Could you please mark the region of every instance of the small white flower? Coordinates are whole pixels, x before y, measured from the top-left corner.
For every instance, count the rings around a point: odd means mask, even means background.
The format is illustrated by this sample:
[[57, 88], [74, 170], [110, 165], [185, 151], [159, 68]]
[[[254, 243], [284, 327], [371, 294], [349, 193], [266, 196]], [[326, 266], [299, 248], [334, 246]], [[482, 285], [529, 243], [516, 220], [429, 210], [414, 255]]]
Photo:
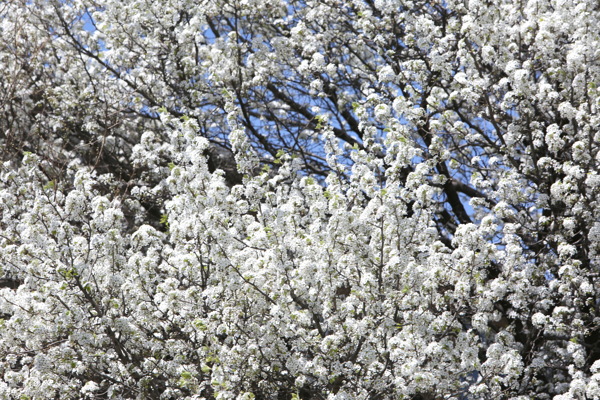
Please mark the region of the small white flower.
[[81, 392], [85, 394], [92, 393], [97, 391], [100, 389], [98, 384], [97, 383], [92, 381], [88, 381], [81, 389]]
[[378, 76], [379, 81], [383, 83], [389, 82], [393, 82], [396, 78], [396, 74], [394, 72], [392, 67], [388, 65], [380, 69]]
[[320, 53], [314, 53], [312, 57], [311, 67], [315, 69], [317, 69], [321, 68], [325, 66], [325, 60], [324, 56]]
[[380, 121], [384, 121], [390, 114], [390, 107], [386, 104], [380, 104], [375, 107], [374, 114], [375, 112], [375, 117]]
[[538, 312], [533, 315], [531, 320], [534, 326], [538, 327], [539, 328], [543, 327], [546, 324], [547, 318], [545, 315], [539, 312]]

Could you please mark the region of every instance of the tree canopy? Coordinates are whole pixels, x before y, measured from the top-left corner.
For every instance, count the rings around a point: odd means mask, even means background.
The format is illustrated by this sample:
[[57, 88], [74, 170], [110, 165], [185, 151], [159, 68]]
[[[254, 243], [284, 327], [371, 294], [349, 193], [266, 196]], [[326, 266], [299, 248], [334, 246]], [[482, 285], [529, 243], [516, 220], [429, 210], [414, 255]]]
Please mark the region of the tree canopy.
[[0, 4], [0, 393], [2, 399], [270, 399], [277, 400], [600, 399], [600, 16], [600, 2], [586, 0], [4, 0]]

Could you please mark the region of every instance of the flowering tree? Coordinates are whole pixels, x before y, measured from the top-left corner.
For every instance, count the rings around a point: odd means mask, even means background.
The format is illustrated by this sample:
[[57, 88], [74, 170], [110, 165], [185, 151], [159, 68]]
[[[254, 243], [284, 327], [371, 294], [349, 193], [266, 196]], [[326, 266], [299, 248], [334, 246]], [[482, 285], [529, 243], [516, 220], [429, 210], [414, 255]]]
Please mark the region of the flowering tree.
[[11, 0], [0, 3], [0, 352], [0, 396], [9, 399], [99, 398], [148, 399], [600, 399], [600, 193], [599, 156], [600, 10], [597, 2], [582, 0], [479, 1], [325, 0], [118, 0]]

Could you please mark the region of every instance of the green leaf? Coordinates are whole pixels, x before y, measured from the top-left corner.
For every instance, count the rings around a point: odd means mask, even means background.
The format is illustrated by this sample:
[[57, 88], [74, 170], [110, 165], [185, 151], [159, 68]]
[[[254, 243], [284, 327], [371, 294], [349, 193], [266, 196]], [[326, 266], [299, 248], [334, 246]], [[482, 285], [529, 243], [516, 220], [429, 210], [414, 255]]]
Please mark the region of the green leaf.
[[192, 374], [190, 372], [186, 371], [185, 371], [181, 373], [181, 378], [185, 380], [189, 380], [192, 379]]
[[219, 364], [220, 362], [219, 358], [215, 356], [208, 356], [205, 361], [207, 362], [205, 363], [212, 363]]
[[326, 117], [321, 115], [318, 115], [314, 117], [317, 122], [317, 124], [315, 128], [317, 130], [319, 130], [323, 128], [324, 124], [326, 121]]
[[201, 331], [206, 331], [208, 328], [205, 324], [201, 319], [195, 319], [193, 323], [196, 328]]
[[221, 90], [221, 94], [224, 96], [231, 98], [232, 98], [232, 96], [230, 92], [226, 89], [225, 88]]
[[168, 227], [168, 215], [166, 214], [162, 214], [160, 218], [160, 223]]

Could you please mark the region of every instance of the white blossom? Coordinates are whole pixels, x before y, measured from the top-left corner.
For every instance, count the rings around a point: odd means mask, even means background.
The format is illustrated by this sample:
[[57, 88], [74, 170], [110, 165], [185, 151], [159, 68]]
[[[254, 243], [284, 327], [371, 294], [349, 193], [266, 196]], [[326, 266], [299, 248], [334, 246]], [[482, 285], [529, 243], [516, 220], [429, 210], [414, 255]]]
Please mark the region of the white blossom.
[[395, 399], [404, 398], [533, 399], [600, 398], [597, 301], [600, 258], [600, 174], [598, 12], [586, 1], [481, 2], [347, 1], [214, 0], [210, 1], [4, 1], [0, 14], [0, 398], [239, 399]]

